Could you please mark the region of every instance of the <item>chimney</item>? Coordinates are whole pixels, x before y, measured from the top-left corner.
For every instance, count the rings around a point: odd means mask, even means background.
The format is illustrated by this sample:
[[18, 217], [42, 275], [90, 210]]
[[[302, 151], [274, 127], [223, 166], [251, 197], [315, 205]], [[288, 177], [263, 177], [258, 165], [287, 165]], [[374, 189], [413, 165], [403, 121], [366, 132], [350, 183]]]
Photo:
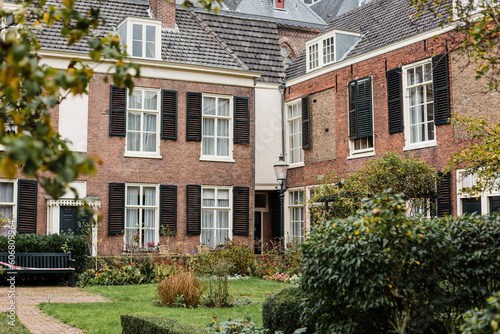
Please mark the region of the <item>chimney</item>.
[[155, 19], [159, 19], [162, 20], [162, 27], [167, 28], [174, 28], [175, 26], [176, 2], [176, 0], [150, 0], [150, 7]]

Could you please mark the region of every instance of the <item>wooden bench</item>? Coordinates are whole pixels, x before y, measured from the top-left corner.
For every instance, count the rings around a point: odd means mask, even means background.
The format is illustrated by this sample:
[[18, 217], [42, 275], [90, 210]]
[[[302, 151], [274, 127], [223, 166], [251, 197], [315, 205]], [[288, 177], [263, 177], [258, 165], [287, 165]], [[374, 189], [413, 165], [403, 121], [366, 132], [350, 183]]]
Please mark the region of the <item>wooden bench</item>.
[[9, 265], [9, 253], [0, 253], [0, 263], [6, 274], [37, 273], [59, 273], [68, 274], [70, 277], [70, 283], [73, 288], [75, 285], [75, 260], [71, 258], [71, 253], [15, 253], [15, 262], [11, 268]]

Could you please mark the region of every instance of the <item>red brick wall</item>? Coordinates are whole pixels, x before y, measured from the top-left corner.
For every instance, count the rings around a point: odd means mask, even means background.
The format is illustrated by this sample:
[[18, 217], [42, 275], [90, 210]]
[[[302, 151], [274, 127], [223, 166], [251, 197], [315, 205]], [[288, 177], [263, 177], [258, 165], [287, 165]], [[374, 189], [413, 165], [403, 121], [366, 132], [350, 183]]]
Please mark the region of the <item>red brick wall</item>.
[[293, 58], [297, 57], [301, 53], [305, 50], [305, 41], [316, 36], [321, 30], [308, 28], [289, 27], [291, 26], [278, 25], [278, 32], [280, 41], [284, 40], [283, 37], [287, 37], [287, 42], [291, 44], [294, 52], [295, 53]]
[[175, 28], [175, 17], [176, 5], [175, 1], [157, 0], [150, 0], [150, 6], [155, 18], [162, 20], [162, 27], [171, 28]]
[[[407, 156], [411, 155], [420, 158], [436, 170], [442, 170], [450, 156], [466, 143], [455, 138], [453, 125], [441, 125], [436, 127], [436, 137], [439, 144], [435, 147], [420, 149], [403, 152], [404, 142], [404, 133], [389, 134], [388, 127], [386, 70], [402, 66], [446, 52], [446, 36], [442, 36], [437, 42], [433, 38], [382, 55], [374, 58], [339, 69], [292, 86], [286, 89], [285, 100], [289, 101], [333, 87], [335, 91], [335, 122], [336, 144], [336, 159], [313, 163], [306, 163], [304, 167], [291, 169], [288, 174], [287, 187], [297, 187], [315, 184], [315, 179], [308, 176], [326, 175], [332, 169], [341, 177], [347, 178], [349, 174], [364, 166], [372, 157], [352, 159], [348, 161], [349, 149], [347, 101], [347, 85], [349, 81], [365, 77], [372, 76], [373, 93], [373, 120], [375, 157], [380, 156], [383, 152], [392, 151]], [[452, 179], [453, 214], [456, 214], [456, 199], [453, 194], [456, 194], [455, 178]], [[450, 83], [450, 92], [453, 93], [453, 83]], [[449, 101], [453, 101], [452, 95]]]

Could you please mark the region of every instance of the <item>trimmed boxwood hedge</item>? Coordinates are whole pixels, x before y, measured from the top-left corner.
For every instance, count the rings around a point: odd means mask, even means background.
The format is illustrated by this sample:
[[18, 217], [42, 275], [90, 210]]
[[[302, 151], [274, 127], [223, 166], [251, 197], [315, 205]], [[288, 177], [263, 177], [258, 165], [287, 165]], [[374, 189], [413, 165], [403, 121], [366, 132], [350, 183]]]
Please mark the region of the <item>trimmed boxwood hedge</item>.
[[122, 333], [125, 334], [147, 333], [152, 334], [207, 334], [208, 332], [204, 330], [204, 329], [181, 323], [175, 320], [162, 317], [162, 316], [150, 314], [126, 314], [121, 316], [121, 324], [123, 329]]
[[[15, 237], [15, 249], [16, 253], [64, 253], [63, 249], [67, 247], [67, 250], [71, 252], [71, 256], [75, 261], [76, 272], [79, 273], [85, 271], [86, 267], [87, 249], [88, 248], [87, 243], [84, 237], [72, 234], [63, 234], [51, 234], [47, 235], [35, 234], [17, 234]], [[0, 236], [0, 252], [3, 253], [8, 252], [8, 237], [4, 236]]]
[[[274, 333], [277, 331], [283, 331], [284, 334], [293, 334], [295, 330], [306, 326], [300, 323], [300, 315], [302, 311], [301, 304], [303, 298], [301, 290], [297, 287], [289, 287], [275, 292], [268, 297], [267, 297], [262, 306], [263, 322], [263, 327], [269, 330], [269, 333]], [[307, 331], [306, 333], [313, 332], [311, 331]]]

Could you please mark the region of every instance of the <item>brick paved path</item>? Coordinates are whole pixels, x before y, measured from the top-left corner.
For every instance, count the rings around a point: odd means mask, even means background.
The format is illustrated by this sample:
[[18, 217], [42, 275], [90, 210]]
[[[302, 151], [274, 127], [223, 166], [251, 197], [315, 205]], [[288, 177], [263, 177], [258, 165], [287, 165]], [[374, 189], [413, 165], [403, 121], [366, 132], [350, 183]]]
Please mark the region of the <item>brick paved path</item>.
[[[56, 319], [47, 315], [40, 310], [37, 305], [44, 302], [48, 302], [48, 295], [51, 294], [50, 303], [76, 303], [99, 302], [108, 302], [109, 300], [103, 297], [83, 291], [79, 288], [65, 287], [16, 287], [16, 312], [21, 322], [34, 334], [42, 334], [83, 333], [80, 329], [67, 325]], [[0, 287], [0, 312], [6, 312], [9, 304], [8, 293], [9, 287]]]

